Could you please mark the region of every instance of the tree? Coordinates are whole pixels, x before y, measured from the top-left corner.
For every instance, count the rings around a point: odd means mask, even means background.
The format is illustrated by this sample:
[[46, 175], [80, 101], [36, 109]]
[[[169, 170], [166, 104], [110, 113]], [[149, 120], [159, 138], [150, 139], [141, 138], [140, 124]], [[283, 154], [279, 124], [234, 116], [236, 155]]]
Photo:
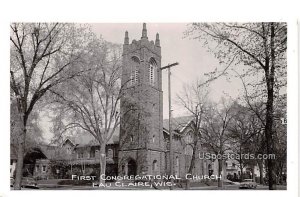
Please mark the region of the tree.
[[[225, 171], [223, 164], [225, 160], [224, 156], [227, 152], [227, 151], [231, 149], [229, 142], [229, 137], [228, 135], [229, 131], [229, 127], [232, 121], [234, 115], [233, 111], [232, 104], [227, 102], [223, 97], [219, 106], [217, 104], [211, 103], [208, 106], [204, 117], [201, 135], [201, 141], [203, 145], [207, 150], [211, 152], [217, 156], [218, 164], [218, 176], [221, 177], [221, 173]], [[218, 179], [218, 187], [222, 187], [222, 183], [220, 179]]]
[[[214, 53], [221, 63], [226, 65], [221, 74], [216, 71], [210, 73], [210, 81], [223, 74], [228, 74], [228, 70], [233, 64], [241, 66], [235, 69], [242, 73], [243, 77], [251, 76], [253, 83], [249, 83], [260, 95], [266, 104], [265, 123], [264, 133], [266, 141], [266, 150], [268, 154], [274, 153], [274, 131], [273, 129], [274, 119], [273, 115], [274, 111], [274, 103], [275, 95], [286, 86], [286, 69], [287, 27], [286, 23], [276, 23], [272, 22], [268, 23], [216, 23], [212, 24], [202, 23], [194, 23], [185, 35], [204, 41], [204, 45], [208, 47], [210, 51]], [[274, 161], [270, 159], [267, 160], [269, 183], [269, 190], [276, 189], [274, 166]]]
[[[187, 173], [192, 174], [192, 170], [194, 169], [197, 149], [199, 148], [201, 135], [202, 123], [204, 117], [205, 109], [206, 106], [208, 101], [208, 94], [209, 92], [207, 87], [200, 86], [201, 82], [199, 79], [195, 84], [189, 85], [185, 85], [182, 94], [177, 96], [179, 104], [180, 105], [187, 111], [193, 121], [191, 126], [190, 127], [192, 130], [192, 140], [186, 143], [186, 146], [191, 146], [192, 148], [192, 155], [190, 165]], [[187, 180], [188, 181], [187, 185], [187, 189], [189, 189], [189, 181]]]
[[[241, 174], [240, 180], [243, 180], [243, 169], [247, 166], [254, 166], [256, 163], [254, 158], [252, 158], [252, 154], [256, 155], [261, 153], [262, 137], [261, 138], [262, 131], [262, 127], [261, 123], [251, 110], [244, 106], [236, 102], [232, 105], [234, 113], [232, 122], [229, 127], [229, 133], [228, 135], [230, 139], [231, 149], [238, 157], [234, 158], [238, 161]], [[251, 153], [251, 157], [245, 159], [245, 155]], [[261, 161], [257, 161], [258, 164]], [[259, 177], [262, 179], [262, 176]]]
[[[38, 114], [35, 110], [31, 115], [28, 120], [27, 127], [28, 132], [26, 136], [24, 150], [24, 156], [28, 153], [34, 151], [38, 144], [42, 142], [44, 138], [43, 139], [42, 132], [42, 128], [41, 130], [39, 123], [38, 125], [39, 116]], [[15, 155], [18, 151], [18, 147], [19, 141], [18, 143], [19, 138], [18, 135], [22, 126], [21, 117], [19, 113], [17, 108], [16, 101], [11, 98], [10, 115], [10, 151], [12, 151]]]
[[10, 39], [11, 43], [10, 82], [10, 87], [16, 101], [22, 124], [22, 129], [20, 127], [18, 143], [19, 141], [17, 161], [16, 178], [14, 188], [21, 189], [21, 183], [23, 162], [26, 134], [28, 129], [27, 125], [29, 117], [35, 106], [43, 97], [47, 93], [58, 85], [80, 74], [82, 71], [75, 69], [75, 65], [79, 63], [83, 53], [85, 38], [88, 35], [86, 29], [82, 27], [77, 27], [73, 24], [45, 23], [14, 23], [10, 25], [11, 31]]
[[[103, 174], [105, 174], [106, 166], [106, 153], [105, 149], [107, 143], [118, 128], [120, 124], [119, 102], [122, 95], [123, 94], [120, 80], [121, 74], [121, 55], [119, 46], [104, 41], [104, 40], [95, 37], [90, 42], [89, 47], [89, 52], [85, 58], [83, 67], [90, 69], [78, 77], [72, 79], [62, 87], [61, 87], [53, 92], [57, 95], [54, 100], [55, 107], [59, 113], [60, 121], [59, 137], [65, 131], [76, 128], [82, 131], [91, 134], [99, 145], [100, 149], [99, 154], [100, 171], [99, 178]], [[104, 183], [104, 180], [100, 178], [100, 183]]]

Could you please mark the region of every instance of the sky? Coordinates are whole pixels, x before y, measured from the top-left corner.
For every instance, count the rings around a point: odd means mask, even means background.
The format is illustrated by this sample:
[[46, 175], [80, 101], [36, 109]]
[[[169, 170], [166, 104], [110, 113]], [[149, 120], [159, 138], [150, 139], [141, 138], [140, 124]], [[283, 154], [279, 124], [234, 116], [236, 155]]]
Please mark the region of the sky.
[[[217, 59], [210, 53], [206, 52], [206, 50], [199, 41], [187, 38], [185, 38], [183, 33], [187, 28], [188, 24], [180, 23], [146, 23], [147, 29], [148, 39], [154, 41], [156, 33], [159, 33], [161, 47], [162, 63], [162, 67], [175, 62], [179, 62], [179, 65], [172, 68], [171, 71], [171, 88], [172, 110], [173, 117], [185, 115], [185, 112], [181, 106], [180, 107], [176, 101], [178, 96], [182, 91], [183, 84], [193, 84], [197, 79], [204, 80], [204, 73], [212, 71], [217, 67], [221, 69], [222, 68], [219, 64]], [[131, 43], [133, 39], [138, 40], [141, 38], [142, 32], [142, 23], [97, 23], [92, 25], [92, 29], [97, 35], [102, 36], [104, 40], [115, 43], [123, 44], [124, 40], [125, 31], [128, 31], [129, 35], [129, 42]], [[211, 84], [211, 99], [218, 102], [225, 92], [234, 98], [239, 94], [238, 90], [241, 89], [241, 83], [237, 80], [229, 82], [224, 78], [219, 78]], [[162, 73], [163, 81], [163, 117], [168, 119], [168, 88], [167, 69]]]

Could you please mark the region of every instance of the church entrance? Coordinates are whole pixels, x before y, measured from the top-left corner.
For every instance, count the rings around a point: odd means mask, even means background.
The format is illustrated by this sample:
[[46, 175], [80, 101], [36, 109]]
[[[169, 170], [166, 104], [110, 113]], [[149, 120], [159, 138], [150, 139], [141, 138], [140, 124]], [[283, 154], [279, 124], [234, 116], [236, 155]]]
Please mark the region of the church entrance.
[[131, 158], [128, 162], [128, 174], [129, 176], [134, 175], [135, 177], [136, 173], [136, 162], [132, 159]]

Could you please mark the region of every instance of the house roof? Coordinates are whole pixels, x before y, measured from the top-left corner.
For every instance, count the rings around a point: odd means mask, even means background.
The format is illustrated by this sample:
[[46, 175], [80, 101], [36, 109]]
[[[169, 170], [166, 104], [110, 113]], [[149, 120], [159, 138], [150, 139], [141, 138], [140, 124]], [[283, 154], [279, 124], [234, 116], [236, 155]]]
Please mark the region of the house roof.
[[[65, 151], [63, 150], [58, 146], [43, 145], [41, 144], [38, 146], [39, 148], [46, 157], [48, 159], [56, 159], [58, 155], [62, 155], [62, 151]], [[66, 153], [65, 155], [67, 155]]]
[[[98, 145], [97, 141], [96, 140], [93, 135], [87, 132], [80, 132], [75, 135], [71, 136], [67, 136], [64, 142], [64, 143], [68, 140], [78, 147], [87, 146]], [[118, 144], [119, 142], [119, 134], [120, 130], [118, 127], [113, 134], [110, 139], [107, 143], [108, 144]]]

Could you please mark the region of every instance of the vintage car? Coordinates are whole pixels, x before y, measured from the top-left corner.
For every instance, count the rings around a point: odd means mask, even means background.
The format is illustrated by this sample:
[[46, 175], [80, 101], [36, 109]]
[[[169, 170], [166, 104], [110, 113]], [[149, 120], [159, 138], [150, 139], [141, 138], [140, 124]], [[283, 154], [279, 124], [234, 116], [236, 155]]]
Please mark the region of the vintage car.
[[255, 182], [251, 179], [244, 179], [240, 184], [239, 188], [240, 188], [255, 189], [257, 187], [257, 183]]
[[[26, 188], [24, 187], [33, 188], [37, 188], [37, 183], [35, 179], [31, 177], [23, 177], [21, 183], [21, 187]], [[14, 183], [15, 179], [14, 181], [14, 178], [10, 178], [10, 186], [13, 187]]]

